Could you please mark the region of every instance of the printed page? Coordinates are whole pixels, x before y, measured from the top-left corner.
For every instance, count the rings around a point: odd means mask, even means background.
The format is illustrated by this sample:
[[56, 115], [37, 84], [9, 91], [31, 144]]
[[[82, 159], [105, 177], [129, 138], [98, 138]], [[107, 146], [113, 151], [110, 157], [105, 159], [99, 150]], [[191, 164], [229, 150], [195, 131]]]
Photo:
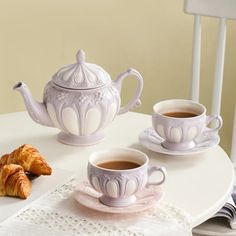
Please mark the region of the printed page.
[[226, 203], [223, 208], [222, 208], [216, 213], [214, 217], [223, 217], [228, 219], [231, 227], [234, 229], [236, 229], [236, 207], [232, 197], [230, 197]]

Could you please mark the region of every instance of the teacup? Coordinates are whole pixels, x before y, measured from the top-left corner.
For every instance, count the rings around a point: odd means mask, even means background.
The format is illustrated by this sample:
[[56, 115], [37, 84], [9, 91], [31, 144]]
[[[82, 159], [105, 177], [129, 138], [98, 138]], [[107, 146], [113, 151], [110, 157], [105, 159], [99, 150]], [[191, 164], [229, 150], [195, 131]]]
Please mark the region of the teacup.
[[[221, 127], [223, 122], [220, 116], [216, 115], [206, 116], [206, 108], [201, 104], [197, 102], [191, 100], [177, 99], [169, 99], [171, 100], [166, 100], [156, 103], [153, 107], [152, 123], [153, 127], [159, 136], [164, 139], [162, 146], [168, 149], [173, 150], [188, 150], [194, 148], [196, 144], [195, 139], [202, 135], [209, 133], [218, 131]], [[213, 122], [216, 124], [216, 127], [212, 128], [207, 127]]]
[[[126, 148], [112, 148], [114, 149], [103, 150], [95, 152], [89, 157], [87, 172], [88, 174], [88, 179], [90, 183], [94, 189], [103, 195], [99, 198], [100, 202], [106, 205], [114, 207], [122, 207], [127, 206], [135, 202], [136, 198], [135, 194], [140, 191], [146, 186], [147, 187], [150, 185], [160, 185], [165, 181], [166, 177], [166, 171], [164, 167], [157, 167], [155, 166], [151, 167], [147, 164], [149, 160], [147, 155], [140, 151], [134, 149]], [[161, 179], [156, 182], [149, 182], [148, 180], [150, 175], [156, 171], [160, 172], [162, 176]]]

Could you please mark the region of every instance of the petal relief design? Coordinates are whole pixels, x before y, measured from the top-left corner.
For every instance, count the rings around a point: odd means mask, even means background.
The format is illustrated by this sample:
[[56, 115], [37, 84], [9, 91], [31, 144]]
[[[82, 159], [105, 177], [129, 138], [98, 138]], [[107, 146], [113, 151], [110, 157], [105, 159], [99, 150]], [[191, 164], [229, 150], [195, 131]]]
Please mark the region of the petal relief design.
[[164, 128], [162, 125], [157, 125], [156, 129], [158, 134], [159, 134], [159, 136], [165, 139], [166, 138]]
[[99, 108], [91, 108], [93, 109], [88, 110], [86, 114], [85, 120], [85, 124], [84, 135], [87, 135], [91, 134], [96, 131], [99, 127], [101, 120], [101, 114], [100, 110], [97, 109]]
[[56, 112], [53, 105], [51, 103], [47, 103], [47, 110], [52, 121], [55, 126], [59, 129], [61, 129], [61, 127], [58, 121]]
[[181, 128], [171, 128], [170, 133], [170, 138], [171, 142], [175, 142], [177, 143], [181, 142], [182, 136], [182, 132]]
[[106, 185], [106, 190], [110, 197], [117, 198], [119, 195], [118, 196], [119, 192], [118, 186], [119, 186], [116, 181], [108, 181]]
[[125, 192], [125, 196], [127, 196], [127, 197], [133, 194], [134, 194], [134, 193], [136, 190], [138, 186], [137, 183], [137, 181], [133, 179], [130, 180], [129, 179], [126, 185]]
[[62, 119], [64, 126], [67, 130], [69, 132], [75, 135], [79, 135], [79, 117], [78, 117], [76, 112], [73, 108], [69, 107], [65, 108], [64, 108], [62, 112]]
[[98, 177], [94, 176], [92, 178], [92, 184], [96, 191], [97, 190], [98, 192], [102, 192], [101, 191], [100, 185]]
[[187, 136], [188, 140], [192, 140], [196, 138], [198, 131], [197, 132], [197, 127], [192, 127], [188, 129], [188, 132]]

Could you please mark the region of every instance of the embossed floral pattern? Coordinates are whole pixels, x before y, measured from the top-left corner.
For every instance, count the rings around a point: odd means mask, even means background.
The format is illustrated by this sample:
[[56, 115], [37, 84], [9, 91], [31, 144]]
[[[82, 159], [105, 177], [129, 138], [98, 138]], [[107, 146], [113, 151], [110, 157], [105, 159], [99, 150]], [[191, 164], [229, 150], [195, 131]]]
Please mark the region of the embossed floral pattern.
[[68, 94], [64, 92], [57, 94], [57, 100], [59, 101], [63, 100], [67, 98]]

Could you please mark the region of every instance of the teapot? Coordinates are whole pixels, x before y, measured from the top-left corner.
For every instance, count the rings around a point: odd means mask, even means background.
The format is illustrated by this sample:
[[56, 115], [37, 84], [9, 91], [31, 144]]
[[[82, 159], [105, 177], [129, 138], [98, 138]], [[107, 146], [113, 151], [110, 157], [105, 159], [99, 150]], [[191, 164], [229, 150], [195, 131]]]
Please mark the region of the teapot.
[[[54, 74], [52, 78], [47, 84], [44, 89], [43, 102], [39, 102], [34, 100], [27, 85], [22, 82], [17, 83], [13, 88], [22, 94], [26, 107], [31, 118], [38, 123], [45, 126], [53, 127], [57, 127], [61, 132], [57, 135], [57, 139], [64, 144], [73, 145], [89, 145], [94, 144], [102, 140], [105, 136], [105, 129], [114, 119], [117, 115], [122, 114], [141, 104], [140, 97], [143, 87], [143, 78], [137, 70], [130, 68], [125, 72], [120, 74], [113, 82], [110, 76], [104, 69], [97, 65], [85, 61], [85, 52], [80, 49], [76, 55], [76, 63], [63, 66], [59, 71]], [[123, 80], [130, 75], [134, 76], [138, 81], [136, 90], [131, 100], [126, 105], [121, 107], [121, 101], [120, 94]]]

